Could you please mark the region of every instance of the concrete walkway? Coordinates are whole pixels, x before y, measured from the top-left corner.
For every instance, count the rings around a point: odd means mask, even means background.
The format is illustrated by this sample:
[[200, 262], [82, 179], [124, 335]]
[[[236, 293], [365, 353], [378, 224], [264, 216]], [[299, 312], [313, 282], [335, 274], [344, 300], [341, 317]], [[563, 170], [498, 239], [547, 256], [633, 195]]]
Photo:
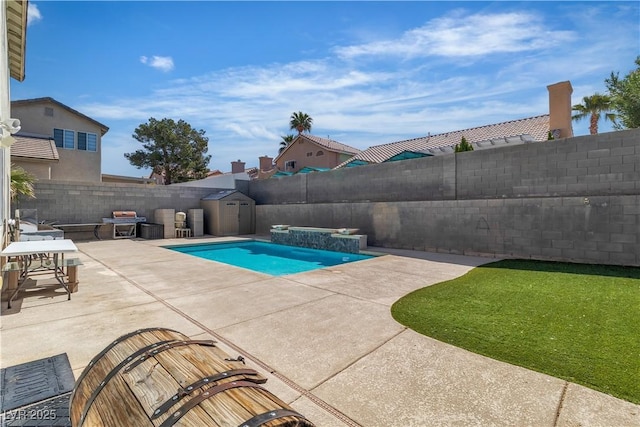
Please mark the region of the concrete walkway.
[[259, 370], [270, 378], [265, 387], [320, 426], [406, 427], [411, 426], [640, 426], [640, 407], [572, 383], [480, 356], [412, 332], [391, 319], [390, 305], [410, 291], [459, 276], [490, 259], [396, 250], [374, 259], [283, 277], [274, 277], [192, 257], [158, 247], [171, 243], [191, 243], [202, 239], [140, 241], [126, 240], [79, 243], [81, 266], [79, 291], [68, 302], [64, 291], [31, 293], [8, 310], [4, 302], [1, 320], [1, 367], [5, 367], [66, 352], [77, 377], [92, 358], [118, 336], [144, 327], [165, 327], [177, 330], [197, 339], [216, 339], [223, 350], [234, 356], [242, 353], [249, 366]]

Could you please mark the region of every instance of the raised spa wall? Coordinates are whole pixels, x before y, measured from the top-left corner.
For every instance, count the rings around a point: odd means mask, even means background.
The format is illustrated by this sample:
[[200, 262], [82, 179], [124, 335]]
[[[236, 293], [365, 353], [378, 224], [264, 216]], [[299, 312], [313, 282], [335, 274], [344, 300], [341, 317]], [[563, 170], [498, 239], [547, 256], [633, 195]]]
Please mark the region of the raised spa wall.
[[309, 248], [350, 253], [358, 253], [363, 249], [367, 248], [367, 235], [348, 234], [357, 230], [353, 229], [340, 229], [340, 230], [325, 228], [299, 227], [275, 226], [271, 231], [271, 241], [274, 243], [292, 246]]

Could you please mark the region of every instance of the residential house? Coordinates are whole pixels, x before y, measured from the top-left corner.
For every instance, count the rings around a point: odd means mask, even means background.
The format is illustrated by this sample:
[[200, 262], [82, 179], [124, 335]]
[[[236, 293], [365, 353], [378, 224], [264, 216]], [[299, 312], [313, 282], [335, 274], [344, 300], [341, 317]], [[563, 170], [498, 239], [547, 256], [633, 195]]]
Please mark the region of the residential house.
[[331, 169], [342, 163], [360, 152], [360, 150], [330, 139], [321, 138], [310, 134], [301, 133], [295, 137], [283, 151], [274, 159], [277, 169], [281, 171], [295, 173], [306, 167]]
[[11, 167], [10, 148], [14, 141], [12, 134], [17, 131], [19, 125], [11, 113], [10, 96], [10, 77], [20, 82], [24, 80], [25, 73], [27, 15], [28, 1], [9, 0], [0, 2], [0, 189], [2, 199], [0, 203], [0, 248], [4, 248], [8, 241], [5, 227], [10, 217], [10, 193]]
[[514, 145], [548, 140], [550, 133], [553, 138], [564, 138], [573, 136], [571, 116], [571, 100], [572, 88], [569, 81], [554, 84], [547, 87], [549, 94], [549, 114], [526, 118], [461, 130], [373, 146], [360, 152], [336, 167], [338, 168], [385, 162], [450, 153], [454, 152], [454, 147], [461, 142], [463, 136], [473, 146], [474, 150], [492, 148], [507, 144]]
[[[101, 182], [101, 142], [108, 129], [105, 125], [49, 97], [11, 101], [12, 114], [21, 121], [22, 130], [16, 135], [20, 136], [18, 153], [13, 153], [12, 161], [40, 179], [93, 182]], [[57, 154], [44, 153], [45, 140], [52, 140]]]

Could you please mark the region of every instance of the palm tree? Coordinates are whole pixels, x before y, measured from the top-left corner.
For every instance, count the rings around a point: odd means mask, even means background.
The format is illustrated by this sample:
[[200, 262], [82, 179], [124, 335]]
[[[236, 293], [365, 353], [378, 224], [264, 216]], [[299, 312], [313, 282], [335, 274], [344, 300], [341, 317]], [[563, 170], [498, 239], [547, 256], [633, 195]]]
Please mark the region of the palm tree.
[[577, 113], [571, 117], [575, 121], [579, 121], [585, 118], [589, 117], [590, 121], [590, 134], [593, 135], [598, 133], [598, 123], [601, 116], [604, 112], [605, 121], [608, 120], [615, 123], [616, 115], [610, 111], [612, 110], [612, 102], [609, 96], [597, 93], [593, 94], [595, 95], [583, 97], [582, 104], [576, 104], [571, 109]]
[[36, 179], [33, 175], [27, 172], [22, 167], [14, 166], [11, 169], [10, 195], [12, 202], [22, 195], [31, 198], [35, 198], [34, 182]]
[[281, 136], [282, 140], [280, 142], [280, 147], [278, 152], [279, 154], [286, 149], [286, 148], [292, 141], [294, 137], [294, 135], [293, 134], [289, 134], [285, 136]]
[[299, 112], [295, 112], [291, 114], [290, 121], [290, 129], [297, 129], [300, 135], [303, 131], [310, 132], [312, 126], [313, 120], [310, 116], [300, 111]]

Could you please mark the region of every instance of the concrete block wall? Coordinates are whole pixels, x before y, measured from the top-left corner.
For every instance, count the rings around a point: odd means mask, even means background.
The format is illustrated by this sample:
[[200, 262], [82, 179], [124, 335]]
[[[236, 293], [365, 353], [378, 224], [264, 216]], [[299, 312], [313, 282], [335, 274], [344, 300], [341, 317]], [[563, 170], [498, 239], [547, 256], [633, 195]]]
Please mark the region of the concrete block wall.
[[257, 230], [258, 234], [268, 234], [271, 224], [338, 228], [347, 227], [360, 228], [360, 233], [368, 236], [369, 245], [387, 247], [462, 254], [620, 265], [640, 266], [640, 196], [595, 196], [587, 199], [579, 197], [427, 201], [265, 205], [256, 206]]
[[250, 183], [250, 193], [256, 200], [256, 233], [267, 234], [271, 224], [336, 228], [358, 228], [369, 237], [369, 245], [465, 254], [484, 254], [498, 256], [592, 263], [640, 266], [640, 129], [616, 132], [425, 158]]
[[504, 147], [488, 150], [460, 153], [456, 156], [456, 186], [458, 199], [555, 196], [629, 194], [640, 194], [640, 129], [630, 130], [529, 144]]
[[83, 183], [68, 181], [37, 181], [35, 185], [36, 199], [22, 199], [12, 205], [12, 216], [16, 208], [34, 208], [38, 210], [38, 221], [54, 221], [60, 224], [83, 223], [100, 223], [103, 217], [111, 217], [113, 210], [135, 210], [138, 216], [145, 216], [148, 222], [153, 222], [155, 209], [163, 209], [167, 208], [185, 212], [194, 208], [200, 208], [200, 199], [213, 191], [212, 189], [192, 187], [154, 186], [146, 186], [117, 183]]
[[249, 182], [249, 195], [259, 204], [347, 202], [406, 200], [434, 200], [451, 199], [455, 197], [455, 156], [439, 156], [434, 157], [355, 167], [319, 173], [313, 173]]
[[486, 198], [599, 195], [640, 193], [640, 129], [609, 133], [483, 150], [349, 168], [325, 172], [249, 182], [249, 195], [259, 204], [401, 201], [473, 199]]

